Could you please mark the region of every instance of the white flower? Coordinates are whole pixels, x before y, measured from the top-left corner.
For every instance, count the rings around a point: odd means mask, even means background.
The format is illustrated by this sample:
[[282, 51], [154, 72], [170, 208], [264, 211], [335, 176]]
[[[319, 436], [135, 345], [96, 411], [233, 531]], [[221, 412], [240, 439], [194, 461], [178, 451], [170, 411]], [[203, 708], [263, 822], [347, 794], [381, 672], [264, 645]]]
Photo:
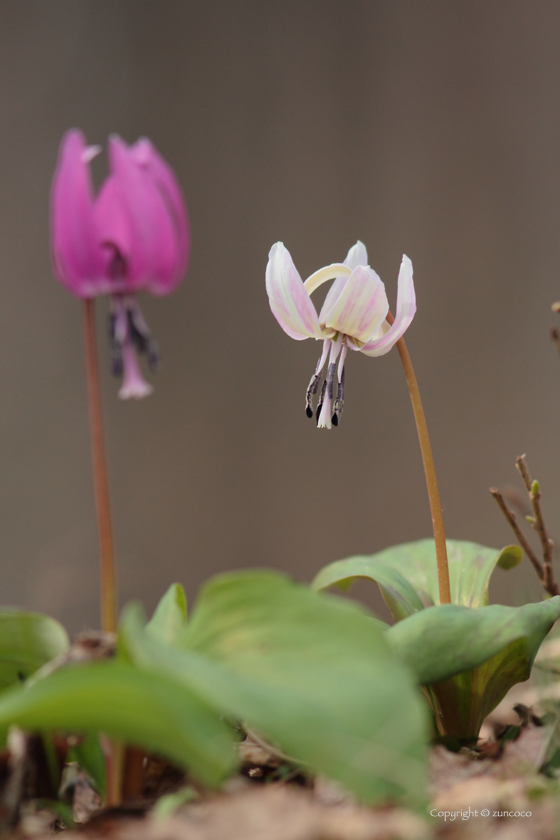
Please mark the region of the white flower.
[[[306, 393], [306, 411], [308, 418], [313, 416], [313, 399], [319, 388], [323, 370], [328, 359], [326, 376], [323, 382], [316, 412], [318, 426], [325, 428], [338, 425], [344, 402], [344, 367], [348, 348], [362, 352], [369, 356], [379, 356], [387, 353], [402, 336], [410, 324], [416, 311], [416, 304], [411, 260], [403, 256], [398, 278], [397, 305], [394, 322], [390, 324], [387, 319], [389, 306], [383, 282], [369, 265], [365, 246], [360, 241], [350, 249], [344, 263], [329, 265], [317, 271], [303, 282], [284, 243], [278, 242], [271, 248], [266, 273], [266, 287], [272, 312], [285, 332], [296, 340], [315, 338], [324, 342], [322, 353]], [[322, 283], [334, 280], [318, 316], [310, 296]]]

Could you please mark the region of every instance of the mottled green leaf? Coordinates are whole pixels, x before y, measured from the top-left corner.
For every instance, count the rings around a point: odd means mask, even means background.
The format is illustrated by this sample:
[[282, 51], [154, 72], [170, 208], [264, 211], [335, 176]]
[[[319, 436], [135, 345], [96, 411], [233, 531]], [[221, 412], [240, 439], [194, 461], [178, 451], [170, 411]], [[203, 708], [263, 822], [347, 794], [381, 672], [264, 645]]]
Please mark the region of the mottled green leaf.
[[320, 595], [276, 572], [258, 571], [219, 576], [204, 587], [187, 626], [176, 647], [163, 646], [139, 631], [138, 615], [128, 610], [120, 630], [128, 653], [141, 668], [160, 669], [195, 688], [222, 712], [239, 718], [310, 769], [340, 781], [366, 802], [404, 796], [417, 803], [423, 796], [425, 780], [425, 713], [407, 671], [396, 661], [383, 637], [384, 626], [361, 608], [337, 598]]
[[[355, 578], [370, 579], [378, 583], [385, 601], [396, 621], [400, 620], [427, 607], [439, 604], [439, 594], [435, 548], [433, 539], [424, 540], [395, 546], [372, 555], [361, 555], [331, 563], [319, 572], [312, 584], [314, 589], [323, 590], [336, 585], [346, 590]], [[468, 607], [478, 607], [488, 604], [488, 588], [490, 577], [502, 553], [471, 542], [448, 540], [447, 544], [452, 603]], [[505, 557], [512, 557], [511, 547], [507, 547]]]
[[545, 601], [516, 608], [496, 605], [473, 609], [452, 605], [442, 605], [421, 611], [399, 622], [387, 631], [386, 638], [393, 650], [415, 673], [419, 683], [428, 686], [441, 733], [463, 739], [476, 739], [482, 722], [515, 683], [528, 679], [535, 656], [542, 641], [560, 615], [560, 595]]

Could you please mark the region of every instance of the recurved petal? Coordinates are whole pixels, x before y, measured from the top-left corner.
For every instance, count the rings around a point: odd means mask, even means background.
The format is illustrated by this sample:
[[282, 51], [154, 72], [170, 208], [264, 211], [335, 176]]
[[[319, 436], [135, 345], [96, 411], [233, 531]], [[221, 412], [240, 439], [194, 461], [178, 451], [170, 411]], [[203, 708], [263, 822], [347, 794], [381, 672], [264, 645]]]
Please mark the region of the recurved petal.
[[103, 292], [103, 263], [94, 218], [91, 180], [89, 166], [91, 151], [86, 145], [84, 135], [79, 131], [74, 129], [65, 134], [61, 143], [58, 162], [51, 189], [51, 205], [52, 253], [54, 269], [58, 279], [68, 290], [80, 297], [90, 297]]
[[416, 301], [413, 280], [413, 270], [411, 260], [403, 254], [398, 280], [397, 301], [397, 308], [394, 322], [382, 337], [371, 340], [365, 343], [361, 351], [370, 356], [379, 356], [387, 353], [402, 336], [409, 326], [416, 311]]
[[323, 324], [328, 328], [345, 334], [365, 342], [378, 330], [388, 311], [388, 303], [383, 283], [375, 272], [368, 266], [358, 266], [353, 271], [343, 289], [331, 308], [325, 315]]
[[323, 338], [316, 310], [288, 251], [280, 241], [271, 247], [266, 271], [266, 287], [272, 312], [279, 324], [288, 335], [297, 340], [302, 340], [309, 337]]
[[190, 253], [190, 235], [187, 212], [182, 192], [173, 171], [148, 138], [142, 137], [131, 147], [131, 151], [140, 165], [144, 167], [153, 179], [170, 211], [175, 225], [178, 245], [177, 252], [177, 263], [174, 281], [177, 286], [182, 279], [187, 269]]
[[[325, 300], [319, 316], [319, 321], [323, 324], [325, 316], [334, 304], [348, 280], [347, 275], [337, 277], [331, 286]], [[352, 270], [360, 265], [367, 266], [368, 262], [367, 250], [361, 241], [358, 241], [349, 251], [343, 264]]]
[[[176, 284], [176, 270], [179, 250], [175, 227], [171, 212], [154, 180], [138, 162], [134, 154], [119, 137], [113, 136], [110, 140], [109, 150], [111, 174], [114, 179], [115, 200], [120, 204], [126, 217], [130, 240], [130, 247], [127, 277], [127, 292], [143, 288], [154, 294], [162, 295], [172, 291]], [[119, 224], [119, 228], [115, 230], [115, 235], [123, 230], [123, 225]]]

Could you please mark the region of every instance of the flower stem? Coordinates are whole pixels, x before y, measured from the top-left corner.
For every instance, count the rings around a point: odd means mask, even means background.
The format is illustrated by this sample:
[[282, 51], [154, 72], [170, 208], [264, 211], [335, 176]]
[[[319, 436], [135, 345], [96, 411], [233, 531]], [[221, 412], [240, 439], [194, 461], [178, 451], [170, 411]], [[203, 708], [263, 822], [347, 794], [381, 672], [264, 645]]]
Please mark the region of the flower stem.
[[[441, 505], [433, 458], [424, 411], [416, 378], [409, 353], [403, 338], [400, 338], [396, 343], [404, 371], [409, 391], [416, 424], [422, 457], [431, 512], [436, 554], [440, 604], [451, 603], [450, 584], [446, 542]], [[386, 319], [390, 324], [394, 321], [389, 312]]]
[[116, 582], [111, 521], [104, 440], [99, 373], [96, 348], [94, 299], [84, 299], [83, 304], [83, 322], [85, 345], [87, 390], [95, 498], [99, 539], [101, 586], [101, 629], [106, 632], [116, 632]]

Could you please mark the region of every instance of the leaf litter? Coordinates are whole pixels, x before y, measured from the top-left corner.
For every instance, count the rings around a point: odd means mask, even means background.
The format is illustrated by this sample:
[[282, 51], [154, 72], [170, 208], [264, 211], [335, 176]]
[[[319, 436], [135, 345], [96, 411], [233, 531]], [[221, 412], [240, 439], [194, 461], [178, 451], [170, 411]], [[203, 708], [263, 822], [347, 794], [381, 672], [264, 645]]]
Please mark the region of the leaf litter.
[[[307, 775], [253, 732], [240, 745], [240, 772], [218, 793], [205, 791], [165, 762], [150, 758], [145, 764], [147, 772], [143, 799], [115, 809], [99, 809], [99, 800], [84, 774], [79, 772], [72, 790], [74, 818], [83, 824], [62, 833], [67, 840], [256, 840], [408, 840], [491, 838], [502, 840], [553, 840], [555, 827], [560, 820], [560, 805], [555, 772], [546, 772], [546, 762], [556, 738], [555, 724], [541, 721], [528, 708], [518, 705], [514, 725], [509, 710], [500, 731], [499, 714], [490, 722], [499, 734], [473, 749], [452, 752], [442, 745], [433, 746], [430, 759], [430, 802], [424, 814], [393, 806], [370, 808], [361, 805], [337, 783]], [[45, 840], [63, 826], [59, 814], [28, 802], [22, 811], [19, 827], [1, 837]], [[152, 807], [164, 790], [170, 808]], [[161, 789], [154, 782], [154, 761], [158, 766]], [[512, 817], [515, 812], [531, 812], [531, 817]], [[432, 815], [445, 812], [456, 815], [445, 818]], [[460, 815], [465, 812], [478, 812], [465, 819]], [[485, 808], [490, 816], [481, 816]]]

